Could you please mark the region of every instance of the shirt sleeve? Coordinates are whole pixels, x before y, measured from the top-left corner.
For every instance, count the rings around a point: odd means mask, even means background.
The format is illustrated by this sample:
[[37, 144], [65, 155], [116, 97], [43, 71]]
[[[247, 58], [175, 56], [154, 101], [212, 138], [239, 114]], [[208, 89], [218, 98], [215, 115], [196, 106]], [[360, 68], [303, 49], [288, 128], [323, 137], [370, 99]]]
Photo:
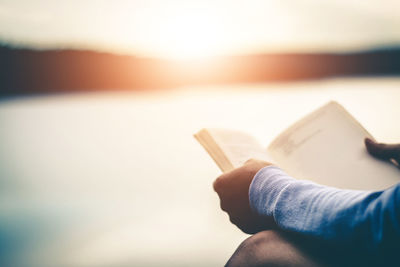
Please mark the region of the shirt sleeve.
[[255, 176], [249, 189], [250, 207], [258, 214], [264, 216], [272, 216], [280, 228], [341, 245], [350, 247], [377, 257], [397, 257], [400, 246], [400, 183], [383, 191], [374, 192], [351, 190], [344, 190], [320, 185], [307, 181], [297, 180], [289, 176], [277, 166], [269, 166], [260, 170]]

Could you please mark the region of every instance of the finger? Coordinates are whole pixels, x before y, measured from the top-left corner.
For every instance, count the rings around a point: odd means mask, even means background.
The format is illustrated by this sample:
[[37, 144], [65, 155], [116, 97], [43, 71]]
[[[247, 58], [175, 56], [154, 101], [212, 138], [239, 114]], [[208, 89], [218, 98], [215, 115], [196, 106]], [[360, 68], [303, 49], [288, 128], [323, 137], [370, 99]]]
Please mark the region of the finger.
[[228, 214], [229, 218], [229, 221], [233, 224], [238, 225], [238, 220], [235, 216], [234, 218], [233, 216]]
[[219, 176], [213, 183], [213, 188], [215, 192], [219, 193], [223, 187], [224, 182], [226, 174], [223, 174]]
[[396, 159], [396, 160], [400, 159], [400, 144], [388, 144], [378, 143], [369, 138], [365, 138], [365, 143], [367, 150], [371, 155], [375, 157], [383, 160]]
[[220, 188], [220, 181], [217, 179], [219, 179], [218, 177], [215, 181], [214, 179], [213, 186], [214, 191], [218, 193]]
[[227, 212], [227, 208], [224, 202], [222, 201], [220, 201], [220, 209], [223, 211]]
[[231, 183], [229, 182], [231, 181], [238, 180], [233, 178], [238, 177], [243, 170], [243, 167], [240, 168], [237, 168], [228, 172], [224, 173], [217, 178], [213, 183], [213, 187], [215, 192], [219, 193], [223, 191], [227, 184]]
[[214, 191], [218, 193], [219, 194], [222, 190], [224, 186], [226, 178], [226, 174], [224, 174], [220, 176], [213, 182], [213, 187]]

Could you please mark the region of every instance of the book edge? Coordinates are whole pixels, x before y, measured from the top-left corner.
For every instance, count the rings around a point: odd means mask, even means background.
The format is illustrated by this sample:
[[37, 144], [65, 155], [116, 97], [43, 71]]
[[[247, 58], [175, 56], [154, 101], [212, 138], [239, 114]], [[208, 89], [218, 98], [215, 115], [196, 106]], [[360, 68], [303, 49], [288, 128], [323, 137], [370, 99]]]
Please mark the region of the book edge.
[[[199, 131], [193, 135], [196, 140], [200, 143], [222, 172], [227, 172], [235, 168], [221, 148], [206, 128], [204, 128]], [[214, 151], [211, 147], [207, 141], [206, 142], [202, 136], [203, 135], [208, 135], [209, 139], [212, 141], [213, 145], [218, 151]], [[222, 159], [225, 163], [218, 162], [216, 154], [220, 154], [222, 156], [218, 159]]]

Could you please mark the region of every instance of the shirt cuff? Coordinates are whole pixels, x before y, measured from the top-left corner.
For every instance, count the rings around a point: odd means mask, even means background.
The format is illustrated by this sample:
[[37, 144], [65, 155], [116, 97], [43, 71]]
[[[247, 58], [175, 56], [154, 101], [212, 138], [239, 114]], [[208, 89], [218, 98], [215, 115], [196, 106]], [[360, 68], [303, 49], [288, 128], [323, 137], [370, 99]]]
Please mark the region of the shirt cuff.
[[264, 216], [274, 216], [275, 207], [280, 194], [292, 183], [296, 180], [295, 179], [287, 175], [283, 170], [276, 166], [271, 165], [260, 169], [254, 177], [249, 188], [249, 200], [251, 209], [257, 214]]

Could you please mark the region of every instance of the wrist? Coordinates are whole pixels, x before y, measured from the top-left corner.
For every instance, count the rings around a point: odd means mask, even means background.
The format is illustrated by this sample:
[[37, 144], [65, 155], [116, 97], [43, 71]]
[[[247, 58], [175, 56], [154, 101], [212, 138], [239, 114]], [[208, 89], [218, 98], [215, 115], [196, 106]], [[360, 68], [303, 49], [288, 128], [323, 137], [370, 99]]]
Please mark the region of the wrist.
[[251, 209], [258, 215], [269, 216], [274, 216], [274, 213], [277, 201], [281, 192], [285, 190], [289, 185], [295, 181], [292, 177], [288, 176], [285, 172], [278, 167], [273, 165], [269, 165], [259, 170], [255, 175], [250, 185], [249, 190], [249, 201]]

